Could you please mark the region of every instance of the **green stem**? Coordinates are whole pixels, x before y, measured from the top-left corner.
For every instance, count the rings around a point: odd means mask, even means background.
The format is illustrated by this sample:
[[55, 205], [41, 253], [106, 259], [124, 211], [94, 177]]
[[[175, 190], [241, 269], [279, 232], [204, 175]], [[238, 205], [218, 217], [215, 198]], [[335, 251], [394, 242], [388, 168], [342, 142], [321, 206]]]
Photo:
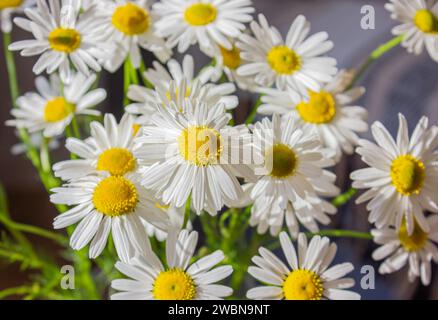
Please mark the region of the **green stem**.
[[340, 207], [344, 205], [345, 204], [357, 194], [358, 190], [354, 188], [351, 187], [350, 189], [338, 196], [332, 200], [332, 204], [336, 207]]
[[130, 66], [130, 62], [129, 58], [125, 60], [124, 65], [124, 98], [123, 103], [125, 107], [129, 104], [130, 101], [127, 95], [128, 95], [128, 92], [130, 84], [131, 75]]
[[186, 229], [188, 222], [190, 218], [191, 208], [191, 197], [190, 195], [186, 202], [185, 209], [184, 219], [182, 229]]
[[253, 123], [254, 120], [257, 114], [258, 109], [262, 103], [262, 99], [261, 101], [262, 95], [260, 95], [255, 105], [251, 111], [251, 112], [247, 118], [245, 122], [245, 124], [249, 124]]
[[367, 232], [363, 232], [351, 230], [329, 229], [331, 230], [324, 230], [314, 233], [309, 232], [305, 233], [307, 237], [312, 237], [317, 235], [322, 236], [330, 237], [345, 238], [352, 238], [368, 240], [373, 240], [373, 238], [371, 234]]
[[74, 137], [78, 138], [79, 140], [81, 137], [81, 135], [79, 127], [76, 116], [73, 116], [71, 123], [73, 133]]

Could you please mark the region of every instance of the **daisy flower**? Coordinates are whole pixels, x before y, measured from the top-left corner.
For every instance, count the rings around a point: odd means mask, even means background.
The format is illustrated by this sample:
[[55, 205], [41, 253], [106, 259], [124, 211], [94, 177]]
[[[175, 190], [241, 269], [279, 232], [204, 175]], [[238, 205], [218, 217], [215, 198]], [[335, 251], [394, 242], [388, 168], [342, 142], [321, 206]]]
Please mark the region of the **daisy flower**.
[[393, 224], [400, 230], [404, 218], [406, 222], [409, 235], [414, 232], [415, 220], [424, 232], [430, 232], [429, 226], [422, 210], [438, 212], [438, 196], [436, 192], [438, 185], [438, 165], [436, 148], [438, 144], [438, 127], [428, 128], [428, 121], [427, 117], [422, 117], [409, 140], [408, 126], [405, 117], [399, 113], [399, 127], [396, 142], [380, 122], [375, 122], [372, 126], [372, 133], [377, 144], [364, 140], [360, 140], [357, 152], [365, 163], [371, 167], [354, 171], [350, 178], [354, 180], [353, 187], [360, 189], [370, 189], [355, 201], [359, 203], [371, 200], [366, 207], [370, 212], [369, 221], [376, 224], [379, 229]]
[[289, 87], [305, 95], [308, 90], [319, 91], [322, 85], [331, 81], [337, 72], [335, 59], [321, 56], [332, 49], [333, 43], [327, 40], [329, 35], [325, 32], [319, 32], [306, 39], [310, 31], [310, 24], [302, 14], [295, 19], [290, 28], [285, 41], [275, 27], [269, 26], [265, 17], [260, 13], [259, 22], [253, 21], [251, 27], [254, 37], [245, 34], [241, 35], [237, 45], [241, 52], [241, 57], [250, 62], [238, 68], [237, 73], [242, 76], [252, 76], [259, 85], [271, 87], [275, 82], [277, 88], [282, 89]]
[[134, 155], [135, 147], [133, 141], [136, 134], [135, 120], [133, 116], [125, 114], [118, 125], [115, 117], [111, 114], [105, 114], [103, 125], [96, 121], [91, 123], [91, 137], [83, 141], [76, 138], [68, 138], [66, 142], [66, 148], [73, 154], [77, 155], [80, 159], [62, 161], [53, 166], [55, 176], [59, 177], [64, 180], [68, 180], [80, 178], [90, 174], [96, 174], [100, 172], [105, 172], [111, 175], [118, 176], [122, 176], [128, 173], [135, 173], [138, 167], [138, 162]]
[[375, 242], [381, 246], [372, 253], [375, 260], [384, 260], [379, 269], [380, 274], [387, 274], [395, 272], [399, 270], [407, 264], [409, 265], [408, 274], [408, 278], [411, 283], [418, 277], [421, 277], [421, 281], [425, 286], [430, 284], [431, 276], [431, 260], [438, 264], [438, 249], [436, 244], [438, 241], [438, 215], [432, 215], [426, 218], [430, 228], [429, 232], [423, 231], [419, 225], [414, 221], [414, 232], [409, 236], [405, 222], [404, 220], [399, 231], [392, 226], [381, 229], [375, 229], [371, 231]]
[[136, 139], [140, 145], [136, 154], [145, 165], [141, 170], [143, 186], [156, 192], [156, 196], [164, 203], [180, 207], [184, 206], [191, 193], [191, 201], [192, 207], [199, 215], [204, 209], [214, 216], [226, 204], [238, 199], [244, 194], [236, 176], [246, 176], [244, 165], [238, 165], [230, 164], [230, 143], [235, 146], [233, 139], [240, 139], [239, 133], [226, 126], [232, 116], [226, 112], [223, 104], [209, 106], [204, 101], [187, 99], [184, 103], [183, 113], [178, 112], [176, 106], [169, 108], [160, 108], [151, 118], [151, 125], [143, 127], [142, 134]]
[[[158, 200], [155, 201], [155, 207], [151, 210], [155, 210], [157, 214], [163, 214], [168, 216], [170, 224], [176, 229], [181, 230], [183, 226], [184, 222], [184, 218], [185, 208], [178, 208], [164, 204]], [[155, 237], [159, 241], [163, 241], [167, 239], [168, 233], [167, 231], [164, 231], [147, 222], [148, 221], [142, 221], [146, 229], [147, 234], [151, 237]], [[187, 223], [186, 229], [190, 230], [192, 229], [192, 225], [189, 220]]]
[[73, 76], [72, 82], [64, 87], [63, 93], [61, 93], [61, 83], [58, 75], [52, 75], [49, 82], [45, 77], [38, 77], [35, 82], [38, 93], [28, 93], [22, 96], [17, 99], [17, 108], [12, 109], [11, 113], [16, 119], [7, 121], [6, 124], [20, 128], [24, 128], [31, 132], [43, 131], [43, 135], [47, 138], [54, 137], [63, 133], [65, 129], [71, 122], [75, 115], [87, 115], [100, 116], [100, 111], [90, 109], [103, 101], [106, 97], [106, 91], [103, 89], [90, 90], [96, 80], [96, 75], [92, 75], [87, 77], [80, 73], [78, 73]]
[[399, 21], [403, 23], [393, 28], [392, 33], [395, 35], [403, 35], [403, 40], [402, 45], [411, 53], [418, 54], [422, 53], [425, 47], [433, 60], [438, 62], [438, 1], [434, 0], [392, 0], [384, 6], [391, 13], [391, 18]]
[[230, 275], [233, 271], [232, 267], [227, 265], [216, 267], [225, 257], [223, 252], [219, 250], [202, 258], [191, 264], [198, 240], [197, 232], [184, 230], [170, 233], [166, 243], [166, 267], [151, 250], [147, 250], [144, 255], [138, 255], [128, 263], [124, 262], [117, 262], [116, 267], [120, 272], [132, 279], [121, 279], [113, 280], [111, 285], [114, 290], [122, 291], [111, 296], [111, 300], [217, 300], [231, 295], [233, 291], [227, 286], [216, 284]]
[[101, 22], [96, 16], [95, 7], [79, 15], [81, 1], [67, 0], [62, 1], [62, 7], [59, 1], [50, 0], [48, 5], [44, 0], [37, 0], [37, 8], [26, 8], [25, 13], [28, 18], [15, 18], [14, 22], [21, 28], [32, 33], [35, 39], [19, 41], [10, 45], [9, 49], [14, 51], [21, 50], [21, 55], [26, 56], [41, 55], [33, 68], [34, 74], [40, 74], [45, 70], [50, 74], [59, 69], [62, 82], [69, 83], [71, 78], [71, 64], [80, 72], [86, 75], [90, 75], [90, 69], [96, 72], [101, 72], [100, 59], [105, 59], [111, 47], [100, 40], [96, 32]]
[[3, 33], [10, 33], [12, 30], [12, 24], [11, 19], [12, 15], [16, 13], [20, 13], [24, 12], [24, 9], [28, 7], [34, 6], [37, 0], [2, 0], [0, 3], [0, 15], [1, 29]]
[[367, 116], [367, 111], [361, 106], [351, 105], [364, 94], [365, 89], [361, 87], [350, 89], [345, 91], [341, 88], [346, 72], [341, 72], [332, 83], [328, 84], [324, 88], [317, 92], [310, 90], [304, 98], [291, 89], [283, 90], [267, 88], [262, 90], [263, 94], [262, 98], [262, 105], [258, 108], [258, 112], [263, 115], [271, 115], [275, 113], [282, 115], [291, 113], [297, 115], [303, 123], [307, 123], [316, 130], [325, 147], [332, 149], [336, 152], [336, 161], [340, 160], [343, 151], [348, 154], [352, 154], [359, 138], [356, 133], [359, 132], [365, 132], [369, 129], [366, 122]]
[[150, 11], [147, 0], [136, 0], [132, 1], [122, 0], [107, 0], [103, 1], [99, 1], [99, 10], [98, 15], [103, 17], [104, 21], [101, 26], [102, 30], [102, 36], [112, 43], [117, 43], [119, 46], [112, 56], [105, 64], [105, 68], [111, 72], [115, 72], [129, 56], [134, 68], [139, 69], [142, 60], [140, 48], [153, 52], [158, 59], [163, 62], [167, 61], [170, 57], [172, 53], [170, 49], [166, 47], [164, 40], [154, 34], [155, 25], [157, 18], [156, 14]]
[[98, 257], [106, 245], [108, 237], [111, 232], [116, 250], [119, 257], [122, 261], [127, 261], [134, 256], [136, 252], [143, 252], [150, 244], [142, 220], [149, 222], [162, 230], [167, 230], [169, 226], [168, 216], [162, 214], [158, 214], [153, 210], [155, 202], [149, 193], [137, 183], [134, 175], [129, 173], [123, 176], [116, 176], [105, 174], [89, 176], [71, 181], [61, 187], [52, 189], [53, 193], [50, 198], [52, 203], [73, 206], [70, 210], [56, 217], [54, 221], [54, 228], [59, 229], [68, 227], [79, 222], [70, 239], [70, 245], [75, 250], [79, 250], [85, 247], [90, 241], [89, 256], [93, 259]]
[[269, 228], [272, 235], [277, 235], [285, 223], [292, 235], [296, 236], [299, 231], [299, 222], [313, 233], [319, 231], [318, 222], [327, 225], [330, 221], [329, 215], [336, 214], [336, 208], [320, 197], [332, 197], [338, 194], [339, 190], [334, 184], [336, 176], [323, 168], [334, 165], [333, 152], [321, 148], [320, 141], [309, 126], [301, 126], [296, 116], [282, 116], [274, 115], [272, 122], [266, 118], [255, 124], [253, 129], [254, 141], [254, 153], [255, 159], [261, 159], [264, 167], [257, 174], [258, 179], [250, 191], [250, 196], [254, 203], [252, 208], [250, 222], [251, 226], [258, 226], [258, 233], [265, 233]]
[[157, 35], [167, 38], [167, 42], [171, 48], [178, 45], [178, 52], [183, 53], [192, 45], [199, 43], [201, 50], [209, 51], [209, 48], [217, 44], [229, 50], [233, 49], [229, 38], [237, 38], [245, 29], [245, 23], [251, 22], [254, 8], [250, 7], [252, 1], [248, 0], [163, 0], [154, 4], [153, 9], [161, 17], [156, 24], [157, 30]]
[[288, 264], [286, 265], [270, 251], [262, 247], [259, 250], [260, 256], [255, 256], [252, 260], [256, 266], [249, 267], [248, 273], [261, 282], [269, 284], [251, 289], [247, 293], [248, 299], [261, 300], [350, 300], [360, 300], [360, 295], [347, 289], [353, 287], [355, 283], [352, 278], [343, 277], [355, 269], [351, 263], [343, 263], [329, 267], [336, 255], [337, 247], [335, 243], [330, 243], [329, 238], [317, 236], [313, 237], [308, 245], [306, 236], [302, 233], [298, 235], [297, 253], [289, 237], [286, 232], [281, 232], [280, 237], [281, 247]]

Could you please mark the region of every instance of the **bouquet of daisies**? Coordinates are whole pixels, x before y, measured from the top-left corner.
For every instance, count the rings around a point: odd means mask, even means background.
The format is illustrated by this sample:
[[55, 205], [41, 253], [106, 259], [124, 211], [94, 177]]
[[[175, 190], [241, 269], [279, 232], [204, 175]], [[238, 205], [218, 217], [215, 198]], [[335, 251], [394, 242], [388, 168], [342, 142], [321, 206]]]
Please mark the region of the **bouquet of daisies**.
[[[400, 113], [398, 135], [393, 138], [380, 121], [369, 126], [375, 142], [359, 138], [369, 130], [366, 108], [356, 105], [366, 89], [357, 85], [367, 67], [399, 44], [415, 55], [425, 51], [438, 63], [438, 0], [392, 0], [385, 6], [401, 24], [393, 29], [394, 37], [373, 52], [361, 67], [338, 71], [336, 60], [328, 55], [333, 46], [326, 32], [312, 33], [310, 23], [302, 14], [292, 19], [288, 33], [283, 35], [261, 14], [256, 16], [250, 0], [107, 0], [7, 0], [0, 3], [1, 22], [13, 107], [6, 125], [16, 127], [26, 157], [31, 161], [59, 214], [53, 220], [53, 231], [18, 223], [10, 219], [3, 191], [0, 200], [0, 222], [7, 231], [0, 240], [0, 258], [30, 270], [29, 283], [0, 291], [0, 298], [18, 295], [28, 299], [118, 299], [197, 300], [232, 298], [304, 300], [361, 298], [353, 289], [355, 281], [347, 276], [354, 270], [352, 262], [334, 264], [337, 236], [358, 238], [379, 244], [371, 257], [382, 262], [378, 271], [383, 274], [396, 272], [406, 265], [410, 282], [419, 276], [424, 285], [431, 283], [431, 261], [438, 262], [438, 128], [423, 117], [410, 135], [406, 118]], [[355, 203], [366, 202], [373, 230], [335, 230], [327, 228], [338, 208], [353, 199], [360, 189], [364, 189]], [[105, 89], [99, 87], [100, 74], [124, 68], [122, 118], [100, 112], [96, 107], [108, 97]], [[35, 92], [19, 93], [13, 51], [25, 56], [37, 56]], [[367, 167], [351, 173], [352, 187], [341, 194], [332, 168], [347, 154], [358, 153]], [[243, 124], [234, 118], [239, 110], [238, 89], [259, 96]], [[61, 268], [60, 257], [75, 269], [74, 290], [64, 290]], [[55, 241], [60, 252], [43, 252], [27, 239], [30, 234]], [[212, 59], [210, 64], [200, 67], [186, 51], [193, 46]], [[27, 40], [11, 41], [11, 16], [16, 26], [28, 32]], [[55, 159], [52, 151], [55, 146], [65, 148], [71, 156], [67, 159]], [[157, 58], [150, 66], [145, 64], [142, 54], [146, 50]]]

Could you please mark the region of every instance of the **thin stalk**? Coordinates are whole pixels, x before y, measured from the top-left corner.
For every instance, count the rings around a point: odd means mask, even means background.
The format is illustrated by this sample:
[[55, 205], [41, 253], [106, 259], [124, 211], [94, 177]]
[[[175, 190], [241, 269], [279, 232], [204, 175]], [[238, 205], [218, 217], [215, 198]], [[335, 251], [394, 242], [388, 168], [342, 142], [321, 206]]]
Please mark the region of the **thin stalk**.
[[258, 109], [262, 103], [261, 99], [262, 95], [260, 95], [257, 100], [255, 105], [251, 111], [251, 112], [248, 116], [245, 122], [245, 124], [249, 124], [253, 123], [254, 120], [257, 114]]
[[357, 194], [358, 190], [352, 187], [350, 189], [338, 196], [332, 200], [332, 204], [336, 207], [340, 207], [347, 203], [348, 202]]
[[322, 236], [332, 237], [343, 238], [352, 238], [368, 240], [373, 240], [373, 236], [370, 233], [351, 230], [329, 229], [331, 230], [323, 230], [316, 233], [313, 233], [309, 232], [305, 233], [307, 237], [312, 237], [317, 235]]
[[191, 198], [190, 195], [186, 202], [185, 209], [184, 219], [182, 229], [186, 229], [188, 222], [190, 218], [191, 208]]

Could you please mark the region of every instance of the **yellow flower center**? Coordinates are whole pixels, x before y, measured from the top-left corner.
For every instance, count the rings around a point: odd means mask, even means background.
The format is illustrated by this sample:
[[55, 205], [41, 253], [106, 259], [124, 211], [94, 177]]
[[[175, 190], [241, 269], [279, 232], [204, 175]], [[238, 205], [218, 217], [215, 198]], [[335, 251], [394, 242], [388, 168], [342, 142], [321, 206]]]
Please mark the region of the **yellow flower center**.
[[414, 227], [413, 234], [409, 235], [405, 218], [403, 218], [402, 224], [398, 233], [398, 235], [400, 242], [406, 251], [411, 252], [419, 251], [424, 247], [426, 243], [428, 238], [428, 234], [422, 230], [418, 224], [414, 219]]
[[286, 300], [320, 300], [322, 297], [324, 291], [321, 279], [317, 274], [312, 271], [308, 270], [293, 270], [288, 276], [284, 282], [283, 286], [283, 290], [284, 294]]
[[402, 155], [393, 160], [391, 167], [390, 175], [392, 179], [392, 183], [396, 189], [400, 194], [409, 196], [413, 194], [419, 194], [424, 183], [425, 177], [425, 166], [423, 162], [410, 155]]
[[69, 53], [73, 52], [80, 47], [81, 41], [81, 35], [74, 29], [70, 29], [58, 28], [55, 29], [49, 34], [48, 41], [50, 45], [53, 50], [62, 52]]
[[336, 103], [334, 98], [332, 94], [324, 91], [318, 92], [309, 91], [309, 101], [307, 102], [301, 101], [296, 107], [296, 109], [303, 121], [315, 124], [322, 124], [331, 122], [335, 116], [336, 112]]
[[62, 97], [57, 97], [47, 102], [44, 111], [44, 120], [47, 122], [57, 122], [63, 120], [75, 111], [75, 105], [69, 103]]
[[269, 51], [267, 55], [267, 60], [270, 66], [276, 73], [289, 75], [297, 71], [301, 68], [301, 59], [295, 51], [286, 46], [276, 46]]
[[218, 162], [223, 147], [221, 141], [221, 136], [217, 130], [204, 126], [192, 126], [182, 132], [178, 139], [180, 154], [184, 159], [194, 165], [201, 166], [207, 166]]
[[120, 6], [116, 9], [112, 17], [112, 23], [114, 27], [124, 34], [130, 36], [142, 34], [148, 30], [150, 26], [150, 17], [148, 11], [132, 3], [127, 3], [126, 5]]
[[220, 47], [220, 51], [223, 59], [223, 64], [230, 69], [233, 70], [237, 69], [241, 64], [240, 49], [235, 46], [230, 50], [228, 50], [222, 47]]
[[110, 173], [111, 175], [120, 176], [134, 170], [136, 165], [136, 160], [133, 155], [129, 150], [122, 148], [112, 148], [104, 151], [99, 157], [97, 163], [97, 170], [106, 171]]
[[169, 269], [171, 270], [164, 271], [158, 274], [157, 278], [155, 280], [153, 288], [153, 295], [156, 300], [193, 300], [196, 295], [196, 287], [195, 283], [191, 277], [185, 271], [178, 269]]
[[1, 0], [0, 3], [0, 10], [2, 10], [6, 8], [15, 8], [21, 6], [23, 0]]
[[112, 217], [119, 216], [133, 212], [137, 205], [138, 199], [137, 188], [128, 180], [119, 176], [110, 176], [99, 183], [95, 189], [93, 195], [93, 203], [97, 211], [101, 213]]
[[270, 175], [275, 178], [283, 179], [291, 176], [296, 172], [298, 160], [295, 153], [291, 148], [286, 145], [282, 144], [275, 144], [271, 149], [266, 152], [265, 158], [265, 162], [268, 168], [271, 169]]
[[438, 18], [430, 11], [426, 9], [422, 9], [422, 10], [417, 11], [415, 16], [414, 19], [414, 23], [422, 32], [427, 33], [438, 34]]
[[185, 21], [189, 24], [193, 26], [202, 26], [207, 25], [215, 21], [217, 16], [217, 9], [210, 4], [202, 3], [197, 3], [188, 7], [185, 11], [184, 15]]

